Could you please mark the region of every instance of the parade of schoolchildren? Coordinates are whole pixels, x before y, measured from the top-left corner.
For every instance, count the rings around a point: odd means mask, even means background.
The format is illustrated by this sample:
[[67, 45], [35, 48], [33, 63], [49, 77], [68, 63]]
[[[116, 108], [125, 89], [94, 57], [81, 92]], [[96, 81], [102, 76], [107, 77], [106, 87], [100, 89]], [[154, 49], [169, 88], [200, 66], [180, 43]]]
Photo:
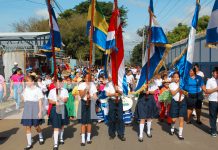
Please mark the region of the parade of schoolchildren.
[[[203, 39], [196, 36], [199, 14], [201, 10], [201, 0], [194, 0], [195, 6], [191, 15], [192, 20], [185, 47], [180, 49], [180, 53], [172, 59], [172, 46], [168, 40], [162, 28], [158, 23], [155, 8], [159, 0], [145, 0], [148, 5], [148, 27], [145, 35], [147, 40], [143, 42], [142, 50], [139, 55], [142, 55], [141, 64], [127, 64], [124, 56], [125, 48], [123, 25], [119, 8], [120, 1], [114, 0], [112, 13], [108, 25], [97, 0], [89, 0], [87, 23], [87, 35], [90, 44], [87, 60], [79, 63], [72, 63], [70, 55], [59, 59], [63, 61], [57, 61], [57, 54], [63, 46], [57, 17], [54, 8], [59, 6], [56, 0], [45, 0], [49, 18], [49, 40], [40, 47], [40, 56], [44, 55], [47, 60], [51, 60], [49, 65], [43, 68], [31, 66], [31, 61], [27, 59], [26, 51], [24, 63], [21, 63], [20, 58], [16, 57], [4, 64], [13, 64], [3, 68], [8, 71], [0, 75], [0, 113], [4, 111], [4, 115], [0, 115], [0, 126], [12, 116], [16, 116], [20, 126], [17, 130], [22, 129], [22, 136], [18, 137], [27, 143], [18, 143], [26, 150], [35, 149], [37, 142], [41, 149], [48, 149], [42, 147], [50, 141], [49, 149], [58, 150], [75, 138], [79, 138], [80, 142], [73, 143], [71, 149], [76, 145], [88, 149], [90, 145], [101, 145], [102, 141], [99, 136], [103, 135], [108, 142], [116, 141], [114, 149], [122, 143], [132, 143], [144, 144], [151, 141], [160, 136], [161, 140], [172, 138], [168, 143], [170, 148], [171, 143], [178, 144], [187, 143], [194, 145], [199, 143], [191, 143], [189, 134], [190, 130], [201, 129], [192, 133], [200, 136], [201, 131], [206, 134], [208, 140], [217, 140], [218, 106], [218, 63], [214, 62], [206, 67], [201, 63], [195, 61], [197, 56], [195, 51], [196, 47], [195, 40]], [[215, 0], [207, 27], [204, 44], [200, 43], [200, 49], [204, 46], [209, 48], [211, 58], [211, 50], [216, 48], [218, 41], [217, 22], [218, 0]], [[102, 50], [104, 54], [100, 65], [93, 63], [93, 51]], [[1, 127], [0, 133], [0, 147], [7, 143], [13, 135], [6, 140], [1, 137], [6, 135]], [[66, 136], [71, 132], [67, 127], [75, 127], [78, 134], [71, 137]], [[8, 102], [14, 105], [10, 108], [5, 108]], [[199, 58], [205, 54], [201, 50]], [[3, 146], [2, 150], [11, 149]], [[94, 132], [98, 127], [98, 134]], [[15, 137], [13, 143], [17, 145]], [[101, 128], [106, 128], [103, 133]], [[165, 132], [164, 136], [159, 132]], [[11, 114], [7, 113], [10, 109]]]

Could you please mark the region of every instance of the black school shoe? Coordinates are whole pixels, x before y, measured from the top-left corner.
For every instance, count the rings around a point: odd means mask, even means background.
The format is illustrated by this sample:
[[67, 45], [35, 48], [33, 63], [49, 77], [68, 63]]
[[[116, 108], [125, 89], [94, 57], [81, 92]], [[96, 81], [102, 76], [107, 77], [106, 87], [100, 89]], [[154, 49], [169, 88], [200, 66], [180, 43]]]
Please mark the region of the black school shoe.
[[64, 145], [64, 140], [62, 139], [60, 139], [59, 144]]
[[45, 143], [44, 139], [39, 139], [39, 144], [42, 145]]
[[58, 150], [58, 145], [55, 145], [53, 148], [53, 150]]
[[178, 136], [179, 140], [184, 140], [184, 137], [182, 136]]
[[29, 145], [25, 148], [23, 149], [25, 150], [29, 150], [33, 148], [33, 146], [31, 144], [29, 147]]
[[80, 144], [82, 147], [86, 145], [85, 143], [82, 143]]
[[115, 133], [114, 135], [109, 135], [110, 138], [108, 139], [112, 140], [116, 137]]
[[124, 136], [118, 135], [118, 138], [122, 141], [126, 141], [126, 138]]
[[147, 134], [148, 139], [149, 138], [152, 138], [152, 134]]
[[140, 138], [139, 136], [138, 140], [139, 142], [143, 142], [143, 138]]
[[91, 139], [90, 141], [87, 141], [87, 144], [92, 144], [92, 143]]

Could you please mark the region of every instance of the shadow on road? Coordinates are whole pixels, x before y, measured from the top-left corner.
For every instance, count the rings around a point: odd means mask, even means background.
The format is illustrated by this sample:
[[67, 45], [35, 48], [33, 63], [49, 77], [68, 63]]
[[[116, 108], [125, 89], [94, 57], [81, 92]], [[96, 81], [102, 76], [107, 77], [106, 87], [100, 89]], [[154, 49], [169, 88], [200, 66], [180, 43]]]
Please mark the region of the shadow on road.
[[171, 128], [169, 124], [168, 123], [163, 121], [163, 122], [158, 121], [157, 124], [160, 125], [163, 131], [169, 134], [170, 128]]
[[12, 129], [2, 132], [0, 132], [0, 145], [5, 143], [9, 138], [15, 134], [16, 134], [19, 129], [20, 128], [12, 128]]

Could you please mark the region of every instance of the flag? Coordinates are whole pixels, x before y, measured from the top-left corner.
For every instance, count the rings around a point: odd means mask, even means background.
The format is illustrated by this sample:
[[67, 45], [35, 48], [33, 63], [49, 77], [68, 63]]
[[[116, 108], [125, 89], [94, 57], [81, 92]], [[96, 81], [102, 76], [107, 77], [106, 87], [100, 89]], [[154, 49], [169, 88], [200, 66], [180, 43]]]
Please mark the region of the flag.
[[200, 3], [198, 0], [196, 3], [196, 6], [194, 14], [192, 21], [192, 24], [191, 29], [189, 34], [188, 47], [187, 51], [186, 56], [183, 57], [184, 60], [183, 65], [185, 65], [182, 69], [181, 71], [180, 69], [181, 74], [179, 75], [181, 76], [180, 87], [182, 89], [184, 89], [186, 80], [189, 74], [189, 72], [192, 67], [194, 53], [195, 43], [195, 38], [198, 21], [198, 19], [200, 8]]
[[[52, 19], [53, 28], [52, 28], [50, 23], [49, 21], [50, 29], [50, 37], [47, 43], [46, 44], [42, 46], [41, 51], [45, 52], [45, 53], [47, 57], [51, 57], [52, 55], [52, 31], [54, 34], [54, 45], [55, 51], [60, 51], [62, 45], [62, 41], [60, 32], [56, 16], [53, 8], [51, 4], [48, 4], [47, 3], [48, 9], [49, 13], [50, 12], [49, 8], [51, 9], [51, 13]], [[48, 6], [50, 5], [50, 7]], [[53, 29], [53, 32], [52, 30]]]
[[[158, 73], [161, 68], [162, 67], [170, 49], [171, 49], [171, 45], [168, 44], [168, 41], [166, 36], [163, 30], [158, 23], [154, 15], [153, 16], [154, 11], [153, 6], [153, 2], [154, 1], [150, 0], [150, 3], [149, 10], [152, 15], [151, 35], [151, 43], [147, 43], [145, 54], [145, 57], [143, 63], [139, 81], [135, 89], [136, 92], [141, 90], [142, 86], [146, 83], [146, 76], [148, 73], [148, 80], [150, 80], [154, 75], [154, 74]], [[148, 65], [148, 49], [150, 47], [150, 62]], [[146, 71], [148, 70], [149, 72]]]
[[[104, 16], [96, 0], [93, 2], [95, 3], [94, 8], [94, 18], [93, 22], [94, 28], [93, 37], [93, 41], [99, 49], [103, 50], [104, 52], [106, 49], [106, 41], [107, 37], [108, 25]], [[88, 14], [87, 23], [87, 33], [89, 36], [91, 26], [91, 22], [92, 8], [92, 4], [90, 3]]]
[[[111, 62], [111, 66], [112, 80], [114, 84], [119, 86], [123, 91], [124, 95], [128, 95], [128, 86], [126, 78], [125, 70], [124, 57], [124, 48], [122, 30], [122, 24], [120, 20], [120, 14], [118, 9], [115, 9], [112, 14], [112, 16], [110, 20], [110, 23], [108, 31], [107, 40], [107, 49], [111, 49], [111, 55], [110, 53]], [[117, 23], [117, 24], [115, 27], [115, 23]]]
[[215, 0], [215, 1], [211, 15], [209, 23], [207, 28], [206, 35], [206, 42], [209, 47], [214, 47], [218, 42], [218, 0]]

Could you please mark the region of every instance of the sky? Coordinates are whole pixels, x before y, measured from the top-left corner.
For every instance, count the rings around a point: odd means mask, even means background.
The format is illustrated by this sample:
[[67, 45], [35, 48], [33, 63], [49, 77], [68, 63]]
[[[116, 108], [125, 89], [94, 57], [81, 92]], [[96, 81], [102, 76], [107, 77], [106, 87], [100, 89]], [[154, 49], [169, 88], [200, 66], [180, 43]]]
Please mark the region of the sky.
[[[0, 7], [1, 5], [0, 14], [0, 32], [13, 32], [12, 24], [17, 22], [21, 20], [26, 20], [31, 17], [44, 18], [48, 18], [48, 14], [47, 9], [45, 4], [45, 0], [0, 0]], [[163, 27], [164, 31], [169, 31], [173, 29], [177, 24], [181, 22], [184, 24], [190, 25], [195, 7], [196, 0], [153, 0], [154, 4], [154, 12], [160, 25]], [[124, 30], [124, 34], [125, 56], [129, 57], [134, 46], [142, 40], [138, 37], [136, 33], [137, 29], [141, 28], [145, 25], [147, 25], [149, 20], [148, 11], [149, 0], [118, 0], [118, 5], [120, 6], [122, 5], [126, 7], [128, 11], [128, 26]], [[210, 15], [212, 10], [213, 5], [215, 0], [201, 0], [201, 7], [200, 16], [205, 15]], [[61, 6], [64, 10], [72, 8], [76, 5], [85, 0], [56, 0]], [[103, 1], [107, 2], [109, 1], [113, 2], [113, 0], [96, 0], [99, 1]], [[61, 13], [57, 8], [56, 11], [57, 13]]]

